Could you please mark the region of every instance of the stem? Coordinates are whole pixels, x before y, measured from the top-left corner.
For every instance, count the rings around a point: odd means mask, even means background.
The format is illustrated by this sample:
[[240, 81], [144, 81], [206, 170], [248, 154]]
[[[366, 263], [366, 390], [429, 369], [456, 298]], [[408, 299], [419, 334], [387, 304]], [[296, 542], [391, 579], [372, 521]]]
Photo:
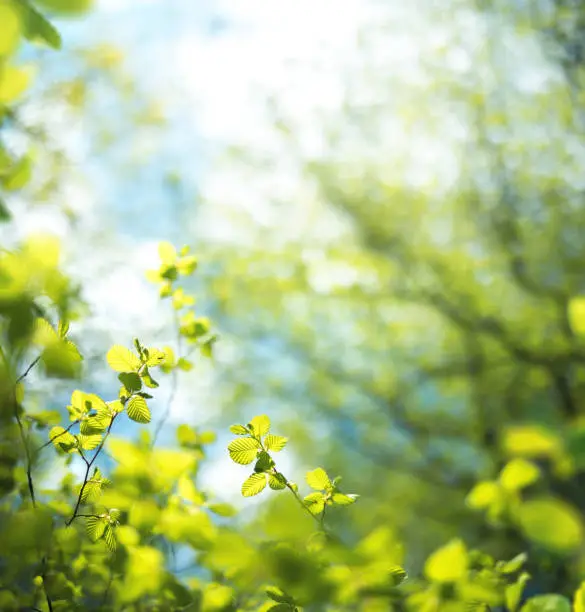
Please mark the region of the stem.
[[70, 519], [66, 522], [66, 526], [68, 526], [79, 516], [78, 513], [82, 498], [89, 479], [89, 473], [104, 445], [110, 433], [115, 420], [118, 415], [114, 414], [111, 419], [110, 423], [104, 436], [94, 455], [90, 461], [86, 459], [82, 452], [79, 452], [86, 464], [86, 470], [83, 483], [81, 487], [73, 513]]
[[[175, 365], [172, 370], [171, 375], [171, 389], [165, 410], [161, 418], [155, 428], [152, 441], [153, 448], [165, 424], [169, 417], [174, 400], [178, 387], [178, 377], [177, 366]], [[176, 334], [177, 350], [179, 357], [182, 349], [182, 337], [180, 330], [179, 320], [177, 311], [173, 309], [173, 316]]]

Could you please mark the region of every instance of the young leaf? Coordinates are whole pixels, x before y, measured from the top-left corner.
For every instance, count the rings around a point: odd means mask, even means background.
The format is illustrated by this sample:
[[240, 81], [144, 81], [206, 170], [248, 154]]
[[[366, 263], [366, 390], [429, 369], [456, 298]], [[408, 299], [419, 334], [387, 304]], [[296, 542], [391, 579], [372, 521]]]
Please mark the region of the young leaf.
[[107, 427], [109, 423], [108, 419], [95, 415], [97, 416], [86, 417], [81, 421], [80, 426], [80, 433], [84, 435], [88, 435], [97, 434], [103, 432]]
[[234, 507], [226, 503], [217, 503], [213, 504], [208, 504], [208, 509], [215, 514], [224, 517], [230, 517], [235, 516], [237, 512]]
[[268, 416], [264, 415], [260, 415], [253, 418], [250, 423], [249, 426], [253, 432], [256, 437], [260, 437], [264, 436], [269, 432], [270, 426], [270, 420]]
[[80, 434], [75, 437], [77, 438], [79, 447], [83, 450], [93, 450], [98, 447], [102, 440], [102, 435], [98, 434], [86, 435]]
[[62, 452], [68, 453], [77, 448], [77, 442], [76, 438], [62, 427], [56, 426], [49, 431], [49, 438], [55, 447]]
[[123, 384], [125, 388], [129, 393], [136, 392], [140, 391], [142, 387], [142, 382], [140, 376], [135, 372], [123, 372], [118, 375], [119, 381]]
[[243, 496], [248, 497], [254, 496], [260, 493], [266, 486], [266, 475], [262, 473], [254, 473], [243, 483], [241, 491]]
[[159, 256], [162, 262], [166, 264], [170, 264], [174, 262], [177, 258], [177, 253], [175, 248], [170, 242], [164, 241], [159, 243], [158, 250]]
[[236, 435], [248, 435], [249, 433], [248, 429], [245, 426], [241, 425], [231, 425], [229, 429], [231, 433], [235, 434]]
[[129, 418], [138, 423], [145, 424], [151, 422], [151, 415], [147, 404], [143, 397], [134, 396], [130, 398], [127, 404], [127, 411]]
[[54, 49], [59, 50], [62, 44], [61, 36], [56, 28], [39, 12], [29, 3], [21, 3], [20, 7], [23, 13], [25, 29], [24, 33], [27, 39], [32, 40], [41, 40]]
[[107, 363], [115, 372], [136, 372], [140, 368], [141, 363], [139, 358], [127, 348], [119, 345], [115, 345], [111, 347], [106, 356]]
[[94, 542], [100, 539], [104, 535], [104, 531], [106, 526], [106, 521], [104, 518], [97, 516], [92, 516], [87, 518], [86, 525], [86, 531], [89, 538]]
[[353, 503], [357, 500], [358, 496], [354, 494], [350, 494], [334, 493], [332, 497], [333, 503], [337, 505], [349, 505]]
[[255, 460], [259, 450], [260, 446], [258, 442], [251, 438], [240, 438], [232, 441], [228, 446], [230, 458], [235, 462], [242, 465], [247, 465]]
[[158, 382], [151, 377], [149, 371], [147, 367], [144, 367], [144, 368], [141, 374], [142, 380], [145, 385], [150, 388], [156, 388], [159, 386]]
[[323, 511], [325, 506], [325, 502], [323, 494], [318, 492], [314, 492], [306, 496], [303, 500], [306, 506], [312, 514], [318, 514]]
[[265, 437], [264, 444], [266, 449], [275, 452], [281, 451], [286, 445], [288, 440], [286, 437], [269, 434]]
[[286, 486], [286, 479], [282, 474], [278, 473], [274, 474], [275, 473], [269, 473], [269, 487], [274, 490], [283, 490]]
[[158, 349], [152, 348], [148, 350], [148, 357], [146, 362], [147, 366], [151, 367], [155, 367], [161, 364], [166, 361], [167, 357], [164, 351]]
[[426, 562], [424, 570], [426, 575], [431, 581], [441, 583], [452, 583], [460, 581], [466, 578], [468, 569], [468, 556], [466, 548], [462, 541], [458, 539], [455, 539], [450, 542], [430, 555]]
[[113, 525], [106, 523], [103, 536], [105, 541], [106, 545], [111, 552], [115, 552], [116, 548], [116, 542]]
[[274, 601], [279, 603], [290, 604], [294, 604], [294, 599], [290, 596], [286, 594], [278, 587], [272, 586], [268, 586], [265, 590], [267, 596]]
[[254, 469], [256, 473], [264, 472], [268, 470], [274, 466], [274, 462], [270, 456], [266, 451], [261, 451], [258, 456]]
[[332, 486], [329, 478], [326, 472], [321, 468], [317, 468], [313, 470], [306, 473], [306, 479], [307, 482], [310, 487], [316, 490], [326, 490]]

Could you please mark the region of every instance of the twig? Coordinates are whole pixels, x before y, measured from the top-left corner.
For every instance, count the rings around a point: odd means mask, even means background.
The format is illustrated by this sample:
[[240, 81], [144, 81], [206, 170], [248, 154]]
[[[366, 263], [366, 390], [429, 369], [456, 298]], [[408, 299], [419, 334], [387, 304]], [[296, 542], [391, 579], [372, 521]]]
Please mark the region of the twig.
[[72, 427], [79, 423], [79, 420], [77, 420], [73, 422], [62, 432], [61, 432], [48, 440], [48, 441], [36, 449], [35, 453], [37, 453], [51, 444], [52, 442], [70, 431]]
[[83, 483], [81, 487], [73, 513], [70, 519], [66, 522], [66, 526], [68, 526], [78, 517], [78, 512], [85, 489], [89, 480], [89, 473], [92, 467], [104, 445], [111, 431], [114, 422], [118, 414], [114, 414], [111, 419], [110, 423], [104, 436], [94, 455], [89, 462], [81, 452], [80, 454], [87, 465]]
[[[154, 431], [151, 446], [154, 447], [159, 436], [164, 426], [170, 415], [171, 410], [178, 387], [178, 374], [176, 364], [171, 373], [171, 389], [165, 410], [161, 418], [157, 424]], [[176, 334], [177, 350], [179, 357], [182, 349], [182, 338], [177, 311], [173, 310], [173, 316]]]

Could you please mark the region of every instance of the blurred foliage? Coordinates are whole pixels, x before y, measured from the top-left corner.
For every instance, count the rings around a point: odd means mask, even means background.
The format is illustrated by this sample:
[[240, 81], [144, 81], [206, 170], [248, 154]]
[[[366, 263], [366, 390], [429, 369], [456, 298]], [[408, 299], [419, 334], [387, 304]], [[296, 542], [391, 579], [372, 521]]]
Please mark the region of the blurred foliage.
[[[573, 174], [580, 165], [584, 14], [579, 3], [554, 5], [511, 8], [483, 1], [474, 8], [488, 27], [503, 19], [507, 28], [536, 36], [550, 52], [562, 75], [537, 94], [519, 96], [513, 85], [498, 83], [488, 92], [471, 78], [468, 91], [451, 83], [452, 93], [472, 95], [464, 179], [454, 188], [415, 189], [353, 159], [310, 160], [306, 170], [318, 182], [326, 202], [342, 213], [350, 228], [347, 242], [319, 260], [292, 248], [267, 262], [266, 252], [230, 259], [211, 281], [219, 309], [252, 331], [278, 330], [288, 350], [311, 367], [294, 386], [305, 385], [318, 412], [279, 419], [277, 436], [264, 413], [232, 426], [227, 452], [234, 463], [253, 467], [240, 488], [244, 498], [262, 494], [266, 501], [255, 519], [237, 522], [234, 508], [206, 494], [197, 483], [199, 469], [216, 434], [180, 424], [174, 448], [159, 448], [157, 438], [168, 417], [172, 399], [159, 417], [152, 408], [160, 374], [170, 376], [174, 390], [180, 373], [192, 370], [195, 357], [213, 358], [217, 335], [210, 320], [197, 312], [187, 283], [199, 263], [188, 249], [160, 243], [160, 266], [146, 274], [175, 314], [176, 345], [156, 348], [135, 340], [133, 349], [114, 344], [104, 358], [121, 385], [112, 399], [78, 389], [88, 372], [69, 326], [83, 314], [79, 290], [61, 269], [59, 241], [36, 235], [0, 253], [0, 610], [167, 610], [238, 611], [329, 610], [454, 612], [471, 610], [560, 611], [585, 609], [583, 398], [585, 347], [585, 288], [583, 281], [585, 207]], [[92, 3], [78, 0], [0, 0], [0, 196], [6, 201], [28, 185], [39, 163], [28, 147], [19, 155], [4, 141], [19, 114], [21, 96], [31, 89], [34, 69], [20, 65], [18, 51], [25, 38], [58, 50], [62, 43], [52, 15], [79, 15]], [[29, 391], [40, 379], [71, 381], [73, 390], [65, 413], [29, 401]], [[328, 465], [307, 470], [302, 488], [282, 473], [274, 455], [297, 443], [304, 461]], [[119, 63], [117, 52], [105, 49], [85, 58], [101, 71]], [[116, 425], [124, 418], [141, 428], [135, 440], [117, 436]], [[252, 384], [231, 397], [239, 415], [247, 410]], [[83, 102], [87, 85], [82, 78], [71, 85], [69, 103]], [[538, 147], [527, 135], [533, 125], [543, 126]], [[248, 374], [244, 368], [229, 374], [238, 383]], [[522, 99], [503, 108], [501, 94]]]

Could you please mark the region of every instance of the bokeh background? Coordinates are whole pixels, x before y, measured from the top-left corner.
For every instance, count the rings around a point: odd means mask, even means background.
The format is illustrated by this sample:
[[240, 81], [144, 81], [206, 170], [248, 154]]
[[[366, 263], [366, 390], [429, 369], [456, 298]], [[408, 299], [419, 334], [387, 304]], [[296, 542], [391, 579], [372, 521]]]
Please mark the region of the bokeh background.
[[[243, 510], [239, 520], [257, 523], [272, 536], [299, 528], [292, 499], [241, 499], [242, 470], [230, 461], [225, 449], [227, 425], [264, 413], [291, 439], [280, 468], [291, 475], [318, 465], [344, 476], [345, 489], [361, 494], [360, 504], [331, 521], [357, 537], [375, 524], [392, 524], [407, 545], [409, 568], [418, 569], [428, 553], [456, 534], [504, 559], [531, 546], [520, 532], [493, 528], [466, 506], [465, 497], [478, 480], [493, 478], [506, 460], [509, 427], [529, 424], [545, 431], [578, 431], [583, 409], [585, 346], [568, 323], [568, 301], [585, 290], [585, 152], [583, 134], [585, 99], [585, 10], [577, 0], [441, 0], [246, 1], [234, 0], [100, 0], [80, 19], [57, 19], [65, 44], [62, 52], [26, 47], [21, 58], [40, 66], [36, 83], [3, 135], [15, 150], [32, 147], [37, 170], [28, 186], [5, 199], [13, 220], [0, 228], [2, 246], [9, 247], [33, 232], [48, 231], [63, 239], [66, 270], [82, 284], [86, 313], [70, 330], [85, 357], [84, 386], [105, 396], [118, 391], [103, 358], [111, 343], [130, 345], [136, 335], [148, 344], [174, 344], [173, 318], [144, 274], [157, 265], [159, 240], [191, 245], [201, 264], [192, 286], [200, 313], [211, 318], [220, 337], [212, 363], [201, 359], [181, 380], [160, 442], [173, 445], [175, 425], [185, 422], [220, 432], [202, 472], [202, 484]], [[585, 503], [579, 464], [566, 479], [566, 466], [554, 464], [549, 488], [581, 509]], [[539, 589], [565, 588], [565, 562], [552, 567], [546, 557]], [[72, 382], [52, 383], [52, 401], [68, 403]], [[35, 392], [42, 403], [47, 383], [40, 380]], [[161, 381], [161, 398], [170, 391]]]

